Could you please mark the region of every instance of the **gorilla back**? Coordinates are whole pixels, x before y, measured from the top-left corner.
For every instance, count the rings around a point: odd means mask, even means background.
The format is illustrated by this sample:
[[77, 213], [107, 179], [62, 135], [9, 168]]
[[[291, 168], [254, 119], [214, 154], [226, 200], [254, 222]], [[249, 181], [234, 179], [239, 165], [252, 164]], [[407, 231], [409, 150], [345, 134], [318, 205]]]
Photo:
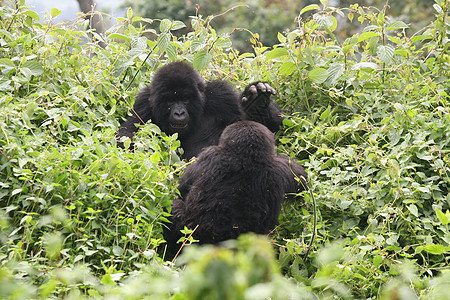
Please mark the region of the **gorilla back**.
[[173, 249], [180, 236], [179, 230], [187, 227], [193, 229], [199, 225], [193, 235], [201, 243], [216, 243], [229, 239], [234, 239], [242, 233], [253, 232], [260, 234], [269, 234], [277, 224], [281, 205], [286, 193], [296, 193], [305, 189], [307, 175], [303, 167], [284, 156], [276, 155], [273, 135], [266, 127], [259, 123], [248, 121], [241, 121], [228, 126], [221, 135], [218, 146], [211, 146], [205, 149], [194, 163], [187, 168], [181, 179], [179, 187], [181, 198], [174, 201], [172, 205], [172, 214], [170, 231], [166, 231], [166, 238], [169, 244], [169, 248]]

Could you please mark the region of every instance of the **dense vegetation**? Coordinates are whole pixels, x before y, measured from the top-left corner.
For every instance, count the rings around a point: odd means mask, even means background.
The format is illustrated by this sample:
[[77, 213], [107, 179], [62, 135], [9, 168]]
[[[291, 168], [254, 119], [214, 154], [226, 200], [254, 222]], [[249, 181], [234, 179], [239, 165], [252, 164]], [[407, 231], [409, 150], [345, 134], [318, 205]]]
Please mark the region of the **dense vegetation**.
[[[254, 53], [238, 53], [233, 47], [227, 34], [218, 35], [207, 19], [193, 18], [193, 32], [178, 38], [171, 32], [185, 26], [182, 22], [134, 17], [131, 10], [106, 32], [106, 50], [96, 45], [97, 35], [85, 32], [89, 21], [81, 18], [72, 23], [54, 25], [54, 19], [60, 12], [53, 8], [45, 21], [23, 4], [0, 7], [0, 298], [97, 298], [202, 299], [327, 298], [446, 299], [450, 285], [450, 194], [449, 26], [447, 17], [450, 6], [448, 0], [434, 0], [434, 23], [417, 32], [408, 32], [408, 24], [387, 18], [385, 9], [365, 8], [355, 5], [343, 9], [313, 5], [303, 8], [288, 34], [278, 34], [278, 44], [270, 48], [262, 46], [256, 33], [252, 39]], [[311, 192], [304, 194], [304, 202], [285, 203], [279, 225], [270, 239], [248, 235], [221, 248], [189, 246], [175, 262], [165, 262], [162, 227], [167, 216], [164, 210], [176, 195], [177, 179], [186, 162], [180, 160], [177, 136], [166, 136], [153, 124], [144, 125], [136, 138], [136, 150], [132, 152], [116, 148], [115, 132], [131, 106], [138, 89], [148, 83], [154, 70], [166, 62], [182, 59], [191, 62], [207, 79], [224, 78], [239, 88], [256, 79], [269, 81], [279, 92], [278, 102], [286, 114], [285, 127], [278, 137], [278, 151], [295, 158], [307, 167]], [[364, 29], [340, 42], [335, 37], [338, 15], [359, 23]], [[155, 40], [146, 39], [147, 23], [159, 22]]]

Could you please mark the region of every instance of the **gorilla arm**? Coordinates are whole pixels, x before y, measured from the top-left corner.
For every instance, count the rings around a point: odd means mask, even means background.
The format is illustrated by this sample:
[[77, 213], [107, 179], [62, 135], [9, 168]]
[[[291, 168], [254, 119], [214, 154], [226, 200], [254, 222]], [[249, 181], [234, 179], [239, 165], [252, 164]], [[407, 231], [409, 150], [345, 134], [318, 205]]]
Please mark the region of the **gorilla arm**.
[[[152, 113], [150, 105], [150, 101], [151, 91], [149, 86], [148, 86], [142, 90], [137, 97], [132, 110], [132, 115], [128, 117], [126, 121], [122, 124], [117, 133], [117, 139], [120, 139], [120, 137], [125, 136], [132, 138], [137, 130], [136, 124], [145, 124], [148, 120], [152, 119]], [[117, 142], [119, 147], [123, 148], [123, 143]]]
[[241, 96], [241, 106], [246, 115], [246, 119], [258, 122], [263, 124], [273, 132], [277, 132], [282, 124], [283, 118], [279, 109], [270, 97], [272, 95], [276, 94], [276, 91], [269, 84], [261, 82], [254, 82], [246, 87]]
[[282, 155], [277, 155], [276, 158], [279, 167], [280, 175], [283, 179], [285, 186], [285, 193], [289, 195], [287, 199], [291, 199], [295, 198], [295, 195], [303, 191], [308, 189], [306, 182], [308, 176], [305, 170], [301, 165], [297, 163], [292, 159]]

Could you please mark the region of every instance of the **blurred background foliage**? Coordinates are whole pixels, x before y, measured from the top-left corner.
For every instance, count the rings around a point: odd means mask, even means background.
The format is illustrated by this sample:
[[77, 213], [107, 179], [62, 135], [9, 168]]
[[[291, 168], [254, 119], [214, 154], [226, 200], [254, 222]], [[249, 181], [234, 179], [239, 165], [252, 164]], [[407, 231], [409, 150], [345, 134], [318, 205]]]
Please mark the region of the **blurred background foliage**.
[[[250, 0], [246, 1], [226, 0], [211, 1], [205, 0], [169, 0], [165, 1], [149, 0], [124, 0], [122, 7], [132, 7], [135, 13], [140, 16], [152, 19], [163, 19], [180, 20], [188, 26], [174, 34], [181, 35], [191, 30], [190, 21], [190, 16], [215, 16], [210, 23], [220, 34], [227, 33], [231, 34], [231, 39], [235, 48], [241, 51], [251, 51], [250, 39], [251, 35], [247, 30], [259, 34], [259, 38], [264, 46], [271, 46], [278, 43], [277, 34], [295, 30], [295, 22], [301, 9], [311, 4], [320, 4], [319, 0]], [[402, 21], [409, 25], [408, 31], [411, 35], [429, 24], [433, 17], [431, 0], [393, 1], [377, 0], [356, 1], [360, 6], [371, 6], [381, 9], [388, 4], [387, 12], [392, 19]], [[336, 37], [342, 40], [362, 29], [362, 24], [355, 22], [351, 22], [345, 17], [339, 17], [339, 26], [336, 32]], [[328, 5], [332, 7], [350, 7], [355, 1], [347, 0], [329, 0]]]

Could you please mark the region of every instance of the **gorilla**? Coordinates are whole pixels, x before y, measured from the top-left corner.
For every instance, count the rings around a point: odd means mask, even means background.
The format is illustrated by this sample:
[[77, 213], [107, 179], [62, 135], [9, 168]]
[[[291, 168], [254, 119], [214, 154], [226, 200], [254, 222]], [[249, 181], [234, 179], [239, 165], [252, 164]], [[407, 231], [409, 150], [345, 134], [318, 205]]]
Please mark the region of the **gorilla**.
[[247, 86], [241, 95], [227, 83], [221, 80], [205, 82], [199, 73], [191, 66], [184, 62], [175, 62], [162, 67], [155, 73], [152, 83], [141, 91], [137, 97], [131, 115], [121, 126], [117, 134], [119, 147], [123, 147], [119, 137], [126, 136], [132, 138], [137, 130], [136, 124], [144, 124], [150, 120], [161, 128], [161, 130], [170, 135], [176, 133], [184, 150], [183, 158], [189, 159], [199, 153], [204, 148], [211, 145], [217, 145], [220, 135], [226, 126], [241, 120], [251, 120], [262, 123], [274, 133], [278, 130], [282, 122], [281, 112], [270, 98], [270, 94], [275, 94], [275, 90], [266, 83], [256, 82]]
[[287, 193], [297, 193], [306, 189], [306, 183], [307, 175], [304, 168], [287, 157], [275, 154], [275, 145], [273, 133], [260, 123], [249, 121], [239, 121], [225, 128], [220, 137], [218, 145], [205, 148], [200, 154], [195, 162], [187, 167], [180, 180], [179, 190], [182, 198], [172, 202], [171, 223], [165, 230], [165, 237], [168, 244], [168, 253], [174, 252], [179, 248], [176, 244], [181, 236], [180, 230], [185, 226], [192, 229], [198, 226], [192, 236], [201, 244], [213, 244], [230, 239], [236, 239], [241, 233], [252, 232], [259, 234], [269, 234], [277, 224], [282, 202]]

